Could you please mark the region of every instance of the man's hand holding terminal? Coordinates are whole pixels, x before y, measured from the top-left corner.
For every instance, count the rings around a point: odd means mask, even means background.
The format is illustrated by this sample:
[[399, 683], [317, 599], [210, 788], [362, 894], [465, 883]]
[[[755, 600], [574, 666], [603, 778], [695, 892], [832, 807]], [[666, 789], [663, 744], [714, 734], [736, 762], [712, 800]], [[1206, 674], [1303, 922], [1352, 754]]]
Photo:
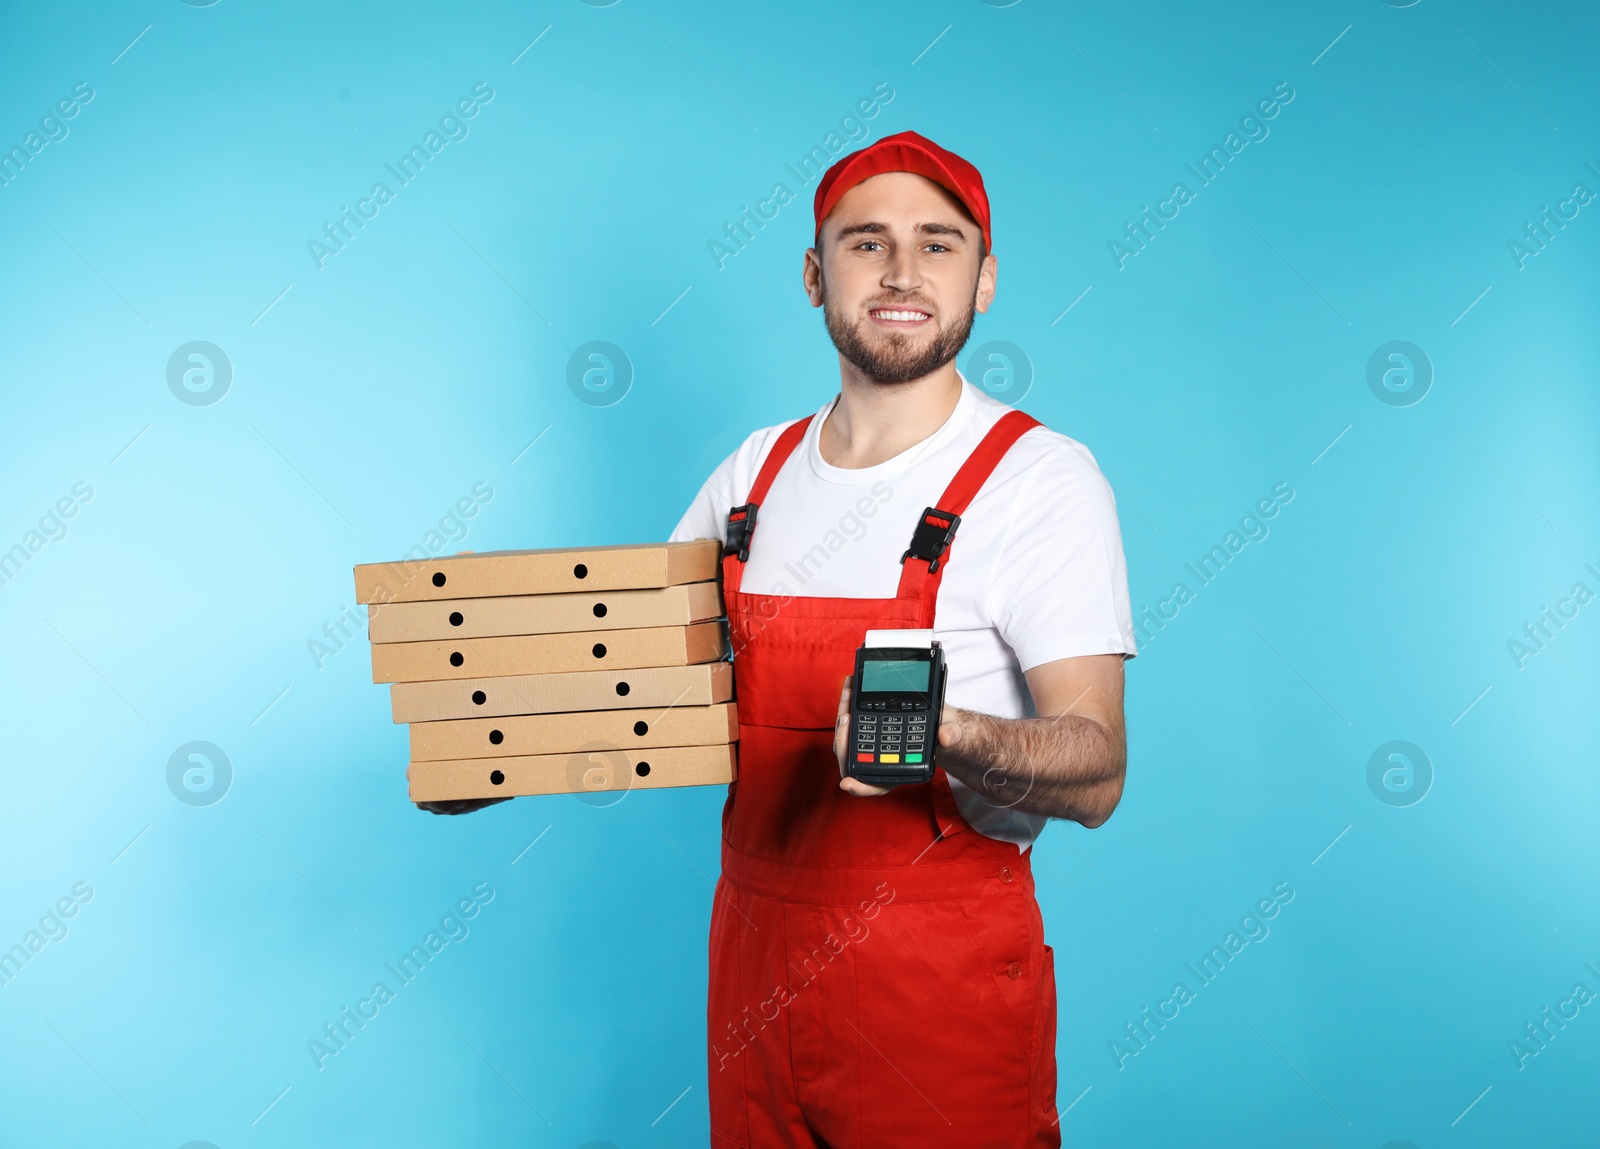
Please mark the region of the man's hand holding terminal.
[[[1123, 655], [1109, 654], [1064, 658], [1030, 669], [1025, 676], [1039, 718], [1007, 719], [945, 706], [937, 733], [939, 767], [997, 805], [1026, 812], [1077, 821], [1091, 829], [1105, 823], [1121, 797], [1126, 761], [1126, 744], [1123, 717]], [[889, 790], [845, 776], [845, 754], [849, 734], [851, 678], [845, 678], [833, 737], [843, 791], [861, 797], [881, 796]]]

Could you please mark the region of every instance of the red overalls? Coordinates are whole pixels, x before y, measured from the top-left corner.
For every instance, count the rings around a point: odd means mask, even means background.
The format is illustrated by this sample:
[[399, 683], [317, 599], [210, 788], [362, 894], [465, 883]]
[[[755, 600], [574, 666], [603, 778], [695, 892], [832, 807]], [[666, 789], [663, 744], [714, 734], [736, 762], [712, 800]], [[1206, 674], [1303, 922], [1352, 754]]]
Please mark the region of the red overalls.
[[[742, 593], [743, 562], [733, 553], [724, 558], [724, 592], [733, 643], [740, 729], [739, 774], [724, 805], [722, 875], [716, 887], [709, 947], [708, 1042], [711, 1131], [715, 1149], [785, 1147], [844, 1149], [1060, 1146], [1055, 1096], [1055, 992], [1052, 950], [1045, 945], [1028, 853], [973, 831], [962, 818], [942, 769], [930, 783], [898, 786], [882, 797], [860, 798], [842, 792], [832, 739], [841, 688], [867, 629], [933, 628], [938, 587], [953, 545], [933, 574], [923, 558], [905, 559], [896, 598], [816, 598]], [[1008, 448], [1037, 421], [1011, 411], [992, 429], [956, 474], [937, 506], [961, 514]], [[748, 500], [758, 505], [811, 420], [786, 428], [762, 467]]]

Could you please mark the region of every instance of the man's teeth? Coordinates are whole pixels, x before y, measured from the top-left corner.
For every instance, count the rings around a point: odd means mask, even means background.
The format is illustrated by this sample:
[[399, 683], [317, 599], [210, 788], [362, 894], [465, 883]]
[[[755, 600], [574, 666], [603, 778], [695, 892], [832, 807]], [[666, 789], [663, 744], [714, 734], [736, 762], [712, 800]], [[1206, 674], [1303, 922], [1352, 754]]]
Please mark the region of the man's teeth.
[[880, 310], [873, 312], [877, 318], [895, 321], [918, 321], [928, 318], [927, 314], [919, 311]]

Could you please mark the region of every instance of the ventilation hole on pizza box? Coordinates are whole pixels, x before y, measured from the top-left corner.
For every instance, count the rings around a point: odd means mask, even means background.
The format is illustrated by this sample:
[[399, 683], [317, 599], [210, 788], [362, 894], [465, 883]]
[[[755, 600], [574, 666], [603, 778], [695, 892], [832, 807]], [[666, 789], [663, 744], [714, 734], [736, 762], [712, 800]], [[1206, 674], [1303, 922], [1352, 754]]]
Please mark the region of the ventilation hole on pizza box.
[[452, 652], [449, 658], [450, 664], [455, 667], [459, 667], [463, 665], [464, 661], [464, 656], [459, 652]]
[[490, 732], [488, 737], [489, 741], [492, 745], [500, 745], [504, 740], [504, 735], [502, 731], [495, 729]]
[[464, 621], [463, 615], [459, 612], [452, 612], [449, 617], [449, 621], [450, 625], [457, 627], [461, 626]]
[[631, 688], [626, 681], [617, 683], [615, 688], [616, 692], [619, 696], [625, 696], [629, 693]]
[[442, 587], [447, 583], [446, 575], [442, 572], [435, 572], [432, 577], [432, 582], [435, 587]]
[[598, 659], [605, 657], [607, 650], [606, 646], [602, 643], [595, 643], [592, 649], [593, 656]]
[[642, 720], [635, 723], [633, 727], [634, 733], [638, 736], [643, 736], [647, 734], [649, 729], [648, 723]]
[[603, 618], [607, 615], [608, 609], [604, 603], [596, 603], [593, 608], [593, 615], [598, 618]]
[[483, 705], [486, 701], [486, 696], [485, 692], [481, 690], [473, 691], [472, 698], [473, 703], [477, 705]]
[[489, 777], [492, 784], [496, 786], [502, 785], [505, 779], [504, 773], [497, 769], [492, 771]]
[[636, 774], [641, 777], [647, 776], [650, 772], [651, 768], [648, 762], [642, 761], [636, 764], [635, 769]]
[[574, 566], [573, 573], [575, 578], [582, 579], [586, 578], [589, 570], [585, 564], [580, 563]]

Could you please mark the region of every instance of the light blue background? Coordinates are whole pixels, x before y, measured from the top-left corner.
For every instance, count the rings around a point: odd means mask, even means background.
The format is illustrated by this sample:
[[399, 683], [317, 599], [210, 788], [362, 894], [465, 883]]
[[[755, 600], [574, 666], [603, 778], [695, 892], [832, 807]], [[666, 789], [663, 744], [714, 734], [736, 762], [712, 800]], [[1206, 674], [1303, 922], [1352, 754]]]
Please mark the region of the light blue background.
[[[1036, 848], [1040, 896], [1059, 963], [1061, 1127], [1075, 1145], [1341, 1147], [1579, 1144], [1600, 1122], [1600, 1001], [1519, 1067], [1507, 1043], [1581, 981], [1600, 993], [1595, 761], [1600, 602], [1588, 605], [1519, 670], [1506, 643], [1580, 581], [1600, 592], [1599, 407], [1600, 202], [1590, 204], [1519, 271], [1506, 243], [1600, 168], [1593, 6], [1334, 0], [1308, 5], [809, 4], [281, 5], [140, 0], [127, 6], [7, 6], [0, 14], [0, 144], [10, 148], [81, 80], [96, 96], [1, 193], [5, 548], [81, 481], [94, 495], [0, 591], [5, 661], [0, 946], [12, 946], [78, 881], [94, 898], [0, 993], [0, 1145], [704, 1145], [703, 975], [721, 790], [634, 794], [613, 807], [528, 798], [455, 820], [418, 814], [404, 799], [405, 729], [392, 725], [361, 634], [319, 667], [307, 645], [352, 602], [351, 565], [403, 554], [480, 481], [494, 491], [452, 550], [664, 539], [708, 470], [752, 429], [813, 410], [837, 388], [836, 356], [798, 286], [812, 193], [784, 172], [881, 81], [894, 90], [870, 137], [915, 127], [976, 162], [993, 198], [1000, 295], [973, 338], [1021, 347], [1035, 374], [1021, 407], [1090, 446], [1118, 492], [1135, 609], [1152, 606], [1279, 481], [1295, 499], [1130, 665], [1128, 792], [1105, 828], [1051, 827]], [[305, 245], [480, 80], [496, 93], [459, 139], [319, 271]], [[319, 1071], [306, 1045], [480, 881], [496, 893], [458, 940]], [[1257, 941], [1120, 1070], [1107, 1045], [1281, 881], [1296, 895]], [[1121, 271], [1106, 245], [1283, 80], [1295, 99]], [[1421, 346], [1436, 374], [1422, 403], [1389, 407], [1368, 390], [1367, 359], [1391, 339]], [[223, 801], [192, 808], [167, 788], [167, 758], [191, 739], [220, 745], [236, 774]], [[567, 386], [567, 358], [590, 339], [620, 345], [636, 376], [615, 406], [585, 406]], [[1423, 801], [1395, 808], [1367, 787], [1367, 758], [1392, 739], [1421, 746], [1435, 775]], [[218, 344], [234, 370], [221, 402], [190, 407], [167, 388], [168, 357], [192, 339]], [[799, 197], [719, 271], [707, 243], [782, 178]]]

